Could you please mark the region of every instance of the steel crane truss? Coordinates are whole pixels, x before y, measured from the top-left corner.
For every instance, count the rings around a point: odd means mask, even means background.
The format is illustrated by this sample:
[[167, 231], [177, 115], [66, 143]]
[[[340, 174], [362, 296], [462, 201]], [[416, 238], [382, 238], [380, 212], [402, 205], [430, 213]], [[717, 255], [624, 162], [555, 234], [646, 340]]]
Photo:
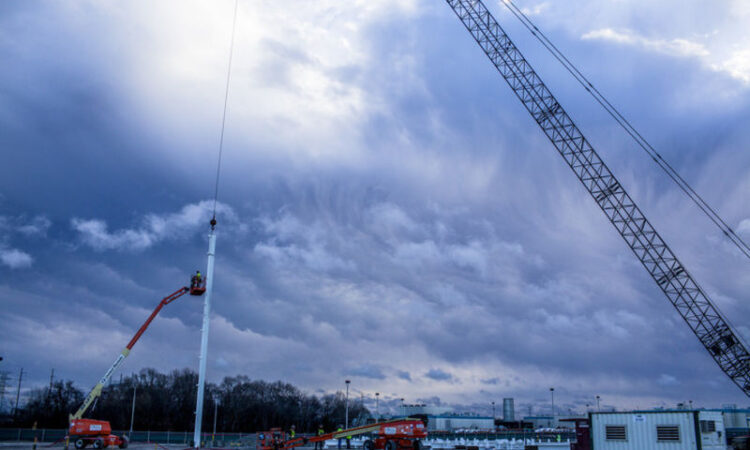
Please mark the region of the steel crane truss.
[[706, 293], [690, 275], [619, 182], [498, 23], [480, 0], [446, 0], [459, 18], [593, 198], [682, 317], [724, 372], [750, 397], [750, 354], [745, 346], [736, 336], [728, 323], [710, 301]]

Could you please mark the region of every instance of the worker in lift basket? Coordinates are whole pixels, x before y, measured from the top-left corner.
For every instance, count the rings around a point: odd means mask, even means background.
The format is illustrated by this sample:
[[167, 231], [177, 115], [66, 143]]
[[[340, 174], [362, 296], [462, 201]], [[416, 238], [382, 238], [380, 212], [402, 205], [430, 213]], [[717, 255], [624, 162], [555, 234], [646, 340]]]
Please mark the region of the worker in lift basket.
[[198, 270], [191, 280], [191, 287], [201, 287], [202, 280], [202, 276], [199, 270]]
[[[323, 441], [316, 441], [315, 444], [315, 450], [323, 450]], [[322, 436], [325, 432], [322, 423], [318, 428], [317, 434], [318, 436]]]

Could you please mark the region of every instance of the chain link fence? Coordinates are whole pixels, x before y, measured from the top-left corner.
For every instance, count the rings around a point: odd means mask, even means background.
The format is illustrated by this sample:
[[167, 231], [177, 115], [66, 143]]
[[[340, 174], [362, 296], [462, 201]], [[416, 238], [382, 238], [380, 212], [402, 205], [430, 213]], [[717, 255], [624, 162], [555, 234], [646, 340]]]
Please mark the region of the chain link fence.
[[[113, 434], [129, 436], [130, 443], [179, 444], [187, 446], [192, 446], [193, 436], [193, 431], [133, 431], [133, 432], [113, 430]], [[0, 442], [28, 442], [33, 441], [35, 437], [40, 442], [51, 443], [64, 441], [68, 429], [44, 429], [0, 428]], [[202, 433], [202, 447], [255, 447], [255, 433], [254, 433]]]

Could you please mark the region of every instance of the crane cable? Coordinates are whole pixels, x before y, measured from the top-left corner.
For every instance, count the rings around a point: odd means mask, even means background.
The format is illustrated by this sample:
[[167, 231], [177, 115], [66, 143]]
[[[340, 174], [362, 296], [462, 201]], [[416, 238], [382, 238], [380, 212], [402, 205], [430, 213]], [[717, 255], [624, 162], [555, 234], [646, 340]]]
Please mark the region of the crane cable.
[[547, 37], [512, 0], [503, 0], [502, 2], [510, 11], [552, 55], [605, 110], [624, 130], [698, 207], [746, 257], [750, 260], [750, 247], [688, 183], [654, 148], [634, 127], [553, 43]]
[[212, 229], [215, 227], [216, 221], [216, 213], [218, 194], [221, 164], [223, 149], [228, 100], [230, 84], [233, 53], [238, 6], [239, 0], [235, 0], [234, 12], [229, 55], [225, 90], [225, 94], [221, 127], [215, 182], [214, 191], [213, 207], [211, 223]]

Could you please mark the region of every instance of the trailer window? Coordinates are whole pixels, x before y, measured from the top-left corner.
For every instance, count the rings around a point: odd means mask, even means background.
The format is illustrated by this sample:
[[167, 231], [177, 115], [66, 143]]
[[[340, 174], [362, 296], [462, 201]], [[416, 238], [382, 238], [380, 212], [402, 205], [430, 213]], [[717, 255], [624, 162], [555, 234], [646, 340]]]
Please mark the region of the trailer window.
[[615, 440], [622, 441], [626, 440], [626, 425], [607, 425], [605, 428], [605, 436], [607, 441]]
[[657, 441], [661, 442], [680, 441], [679, 425], [657, 425]]
[[700, 423], [700, 429], [701, 433], [711, 433], [716, 431], [716, 423], [713, 421], [705, 420], [701, 420]]

